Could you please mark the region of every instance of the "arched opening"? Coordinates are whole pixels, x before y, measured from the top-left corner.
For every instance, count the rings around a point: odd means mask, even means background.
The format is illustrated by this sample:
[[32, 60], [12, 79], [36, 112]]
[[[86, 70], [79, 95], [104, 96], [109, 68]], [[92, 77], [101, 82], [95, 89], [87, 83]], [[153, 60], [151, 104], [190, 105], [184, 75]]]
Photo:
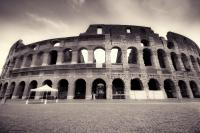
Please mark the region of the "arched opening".
[[183, 53], [181, 53], [181, 59], [183, 63], [184, 67], [186, 71], [190, 71], [191, 70], [187, 56]]
[[[95, 79], [93, 82], [92, 87], [92, 96], [94, 96], [93, 94], [95, 94], [95, 97], [97, 99], [106, 99], [106, 84], [104, 80], [100, 79]], [[94, 97], [93, 98], [94, 100]]]
[[66, 63], [70, 63], [72, 60], [72, 49], [67, 48], [67, 50], [66, 48], [63, 52], [63, 62]]
[[120, 48], [116, 47], [115, 47], [111, 49], [111, 63], [115, 64], [118, 63], [122, 63], [122, 52]]
[[191, 61], [193, 66], [196, 72], [197, 71], [198, 72], [199, 71], [198, 68], [197, 63], [195, 59], [192, 55], [190, 55]]
[[94, 62], [98, 64], [103, 63], [105, 63], [105, 50], [101, 48], [98, 48], [94, 50], [94, 57], [95, 61]]
[[81, 48], [78, 52], [78, 63], [88, 63], [88, 50], [84, 48]]
[[124, 92], [124, 83], [121, 79], [117, 78], [118, 79], [114, 79], [112, 83], [112, 89], [113, 95], [113, 99], [125, 99]]
[[143, 51], [143, 58], [145, 66], [152, 66], [152, 53], [150, 49], [145, 48]]
[[181, 94], [183, 98], [189, 98], [189, 95], [187, 91], [187, 86], [185, 82], [181, 80], [180, 79], [178, 83], [180, 90]]
[[21, 81], [18, 86], [16, 95], [20, 100], [22, 98], [25, 87], [25, 82], [23, 81]]
[[197, 57], [197, 62], [199, 66], [200, 69], [200, 59], [198, 58]]
[[137, 79], [132, 79], [131, 82], [131, 90], [143, 90], [143, 85], [140, 79], [136, 78]]
[[27, 56], [25, 64], [25, 67], [30, 67], [32, 62], [32, 54], [31, 54]]
[[142, 40], [141, 41], [142, 45], [145, 46], [150, 46], [150, 44], [148, 40], [144, 39]]
[[150, 79], [148, 83], [149, 90], [160, 90], [160, 86], [159, 82], [155, 79]]
[[167, 42], [167, 47], [170, 49], [174, 49], [175, 47], [173, 42]]
[[12, 82], [9, 88], [10, 92], [9, 91], [8, 99], [11, 99], [15, 88], [15, 84], [16, 86], [15, 82]]
[[85, 99], [86, 91], [86, 83], [84, 79], [78, 79], [75, 83], [75, 94], [74, 99]]
[[16, 63], [17, 63], [16, 68], [21, 68], [23, 61], [24, 57], [22, 56], [21, 56]]
[[171, 58], [173, 66], [176, 71], [180, 71], [181, 70], [180, 63], [178, 59], [178, 57], [176, 53], [172, 52], [171, 53]]
[[190, 81], [189, 84], [190, 82], [190, 87], [192, 91], [194, 98], [200, 98], [200, 93], [199, 89], [197, 85], [194, 81]]
[[138, 55], [137, 50], [134, 46], [133, 48], [128, 48], [127, 53], [127, 59], [129, 64], [137, 64]]
[[56, 43], [52, 46], [55, 47], [60, 47], [61, 45], [61, 43], [59, 42], [54, 42]]
[[158, 49], [157, 52], [157, 54], [159, 62], [161, 68], [166, 68], [167, 64], [167, 63], [166, 60], [167, 62], [166, 55], [166, 54], [164, 50], [160, 49]]
[[103, 28], [102, 27], [98, 27], [97, 30], [97, 34], [99, 35], [103, 34]]
[[29, 94], [29, 99], [34, 99], [36, 94], [36, 92], [35, 91], [31, 92], [31, 89], [36, 89], [38, 84], [37, 81], [34, 80], [30, 82], [28, 89], [29, 90], [27, 94]]
[[50, 52], [49, 55], [49, 65], [53, 65], [56, 64], [57, 60], [57, 51], [54, 50]]
[[172, 80], [168, 79], [167, 78], [164, 82], [164, 88], [168, 98], [177, 98], [177, 96], [174, 83]]
[[64, 79], [61, 79], [58, 83], [58, 98], [61, 99], [67, 99], [68, 87], [68, 81]]
[[47, 86], [52, 87], [52, 81], [50, 80], [45, 80], [43, 83], [43, 85], [49, 85]]
[[5, 83], [3, 86], [2, 90], [1, 97], [2, 98], [5, 96], [8, 85], [8, 83]]
[[44, 53], [43, 52], [39, 52], [37, 55], [37, 59], [35, 63], [36, 66], [41, 66], [43, 62], [43, 55]]
[[[50, 80], [45, 80], [43, 83], [43, 85], [49, 85], [47, 86], [52, 87], [52, 81]], [[50, 93], [52, 92], [44, 92], [43, 95], [43, 99], [45, 99], [52, 94]]]

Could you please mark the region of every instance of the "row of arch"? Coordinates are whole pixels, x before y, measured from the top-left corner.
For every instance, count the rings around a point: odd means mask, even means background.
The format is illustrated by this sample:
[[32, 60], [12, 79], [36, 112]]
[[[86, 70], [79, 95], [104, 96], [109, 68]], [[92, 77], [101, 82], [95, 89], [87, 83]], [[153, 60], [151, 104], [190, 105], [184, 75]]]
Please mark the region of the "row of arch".
[[[183, 53], [181, 53], [180, 57], [182, 61], [184, 67], [186, 71], [191, 71], [190, 61], [196, 71], [199, 71], [200, 63], [200, 59], [190, 55], [189, 58]], [[31, 54], [27, 56], [24, 65], [24, 67], [30, 67], [32, 63], [35, 66], [41, 66], [43, 62], [44, 54], [43, 52], [39, 52], [36, 57], [36, 58], [35, 62], [31, 61], [33, 60], [33, 55]], [[131, 47], [127, 49], [127, 62], [130, 64], [137, 64], [139, 63], [138, 58], [138, 51], [135, 47]], [[157, 55], [160, 67], [161, 68], [170, 68], [169, 63], [168, 61], [166, 52], [162, 49], [158, 49], [157, 51]], [[143, 61], [145, 66], [151, 66], [154, 64], [153, 59], [153, 54], [152, 50], [148, 48], [144, 48], [143, 51]], [[92, 63], [105, 63], [105, 50], [101, 48], [98, 48], [94, 50], [94, 59], [92, 59]], [[122, 63], [122, 52], [120, 48], [118, 47], [114, 47], [111, 51], [111, 63]], [[89, 56], [91, 56], [88, 52], [88, 50], [84, 48], [80, 48], [78, 52], [77, 61], [79, 63], [88, 63]], [[65, 49], [62, 53], [61, 59], [61, 63], [71, 63], [72, 61], [72, 49]], [[179, 60], [179, 56], [174, 52], [170, 52], [170, 56], [173, 66], [176, 71], [180, 71], [181, 69], [181, 65]], [[58, 52], [55, 50], [53, 50], [49, 52], [47, 65], [53, 65], [57, 63], [58, 57]], [[16, 63], [14, 58], [13, 65], [17, 68], [21, 68], [22, 66], [23, 60], [25, 59], [22, 55]]]
[[[35, 79], [29, 83], [28, 87], [28, 91], [24, 94], [26, 84], [23, 80], [16, 86], [16, 82], [11, 82], [11, 83], [8, 87], [8, 83], [3, 84], [5, 85], [0, 84], [1, 90], [1, 97], [4, 97], [5, 94], [8, 98], [12, 98], [14, 92], [15, 92], [15, 96], [20, 99], [25, 95], [26, 98], [30, 94], [30, 98], [34, 98], [36, 94], [35, 93], [35, 92], [30, 93], [31, 88], [32, 89], [34, 89], [38, 87], [38, 83]], [[189, 83], [190, 88], [188, 88], [188, 87], [185, 81], [179, 79], [178, 84], [182, 98], [187, 98], [191, 97], [190, 91], [189, 89], [191, 89], [192, 94], [194, 98], [200, 98], [200, 91], [195, 81], [191, 80]], [[99, 99], [106, 99], [107, 88], [107, 84], [106, 83], [103, 79], [99, 78], [98, 78], [93, 81], [91, 89], [91, 95], [96, 98]], [[117, 78], [112, 81], [112, 93], [113, 99], [125, 98], [125, 85], [123, 80], [119, 78]], [[77, 79], [74, 84], [75, 85], [74, 90], [73, 98], [76, 99], [85, 99], [86, 97], [86, 81], [83, 79]], [[168, 98], [177, 98], [178, 96], [175, 84], [171, 79], [168, 79], [164, 80], [164, 89]], [[67, 99], [69, 83], [66, 79], [62, 79], [60, 80], [59, 80], [57, 85], [58, 91], [58, 98], [61, 99]], [[145, 90], [142, 81], [138, 78], [134, 78], [136, 79], [131, 79], [130, 86], [130, 90], [135, 91]], [[148, 82], [148, 86], [149, 90], [155, 91], [157, 90], [161, 90], [161, 86], [157, 79], [156, 79], [151, 78]], [[46, 80], [41, 84], [43, 85], [47, 84], [48, 86], [52, 87], [53, 84], [51, 80]]]

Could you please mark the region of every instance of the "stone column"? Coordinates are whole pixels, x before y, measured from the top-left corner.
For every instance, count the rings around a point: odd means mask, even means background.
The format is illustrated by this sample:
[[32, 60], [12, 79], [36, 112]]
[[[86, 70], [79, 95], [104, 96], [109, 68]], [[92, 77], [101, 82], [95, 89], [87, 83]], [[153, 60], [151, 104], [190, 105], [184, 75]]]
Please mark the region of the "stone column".
[[146, 77], [142, 79], [141, 78], [141, 82], [143, 82], [143, 88], [146, 93], [147, 99], [149, 99], [149, 91], [148, 80], [150, 80]]
[[[38, 100], [39, 100], [39, 98], [43, 96], [43, 93], [41, 92], [36, 92], [35, 95], [35, 99]], [[38, 82], [38, 86], [36, 87], [39, 87], [43, 86], [42, 83], [42, 81], [40, 79]]]
[[178, 83], [179, 82], [175, 80], [174, 82], [175, 86], [176, 94], [177, 92], [177, 97], [178, 99], [182, 99], [182, 97]]
[[194, 67], [193, 65], [190, 57], [187, 57], [189, 65], [190, 65], [190, 70], [193, 72], [195, 72]]
[[92, 98], [92, 92], [91, 94], [92, 90], [92, 85], [91, 80], [88, 80], [86, 83], [86, 98], [87, 100], [91, 100]]
[[168, 98], [166, 92], [164, 88], [164, 84], [162, 85], [160, 85], [160, 89], [162, 90], [164, 97], [164, 99], [167, 99]]
[[141, 71], [142, 70], [145, 70], [146, 69], [145, 66], [143, 58], [143, 50], [141, 49], [139, 50], [138, 51], [138, 62], [140, 66]]
[[[52, 88], [57, 89], [59, 92], [57, 84], [59, 82], [54, 80], [53, 81]], [[58, 99], [58, 92], [51, 92], [51, 96], [54, 96], [54, 98], [57, 97]]]
[[56, 65], [61, 65], [63, 60], [63, 51], [58, 51], [58, 53]]
[[74, 98], [75, 90], [75, 86], [74, 81], [69, 81], [68, 84], [68, 88], [67, 99], [73, 99]]
[[128, 66], [127, 54], [127, 50], [125, 49], [123, 50], [122, 51], [122, 58], [123, 68], [127, 68]]
[[112, 99], [112, 80], [111, 79], [107, 80], [108, 82], [106, 84], [106, 99]]
[[13, 94], [11, 99], [16, 99], [20, 96], [16, 96], [17, 94], [19, 83], [17, 84], [16, 85], [14, 89]]
[[23, 100], [27, 98], [28, 98], [29, 94], [27, 93], [30, 91], [29, 88], [29, 84], [25, 83], [25, 86], [22, 98]]
[[33, 54], [32, 60], [31, 67], [35, 67], [36, 62], [37, 58], [37, 54]]
[[170, 53], [166, 53], [166, 60], [167, 58], [169, 65], [168, 63], [169, 67], [169, 68], [172, 72], [175, 71], [174, 67], [173, 66], [171, 57]]
[[88, 52], [88, 63], [93, 63], [94, 59], [94, 51], [89, 49]]
[[106, 58], [106, 61], [105, 59], [106, 64], [106, 68], [107, 66], [109, 68], [111, 64], [111, 58], [110, 53], [111, 55], [111, 50], [107, 49], [105, 52], [106, 56], [105, 54]]
[[24, 56], [21, 66], [21, 68], [27, 67], [26, 66], [26, 62], [28, 58], [28, 56]]
[[43, 55], [43, 59], [42, 66], [47, 66], [49, 61], [48, 58], [49, 60], [49, 53], [47, 52], [46, 51]]
[[125, 79], [125, 93], [124, 91], [125, 95], [125, 99], [130, 99], [130, 79]]
[[161, 68], [160, 67], [158, 59], [157, 51], [156, 50], [152, 52], [153, 56], [152, 54], [152, 60], [153, 66], [157, 69]]
[[72, 64], [76, 64], [78, 60], [78, 51], [74, 50], [76, 51], [72, 51]]
[[189, 98], [194, 98], [192, 91], [190, 87], [190, 85], [188, 81], [186, 81], [187, 91], [188, 95], [189, 93]]
[[184, 71], [185, 69], [182, 61], [181, 58], [180, 54], [176, 55], [178, 56], [178, 59], [180, 66], [181, 71]]

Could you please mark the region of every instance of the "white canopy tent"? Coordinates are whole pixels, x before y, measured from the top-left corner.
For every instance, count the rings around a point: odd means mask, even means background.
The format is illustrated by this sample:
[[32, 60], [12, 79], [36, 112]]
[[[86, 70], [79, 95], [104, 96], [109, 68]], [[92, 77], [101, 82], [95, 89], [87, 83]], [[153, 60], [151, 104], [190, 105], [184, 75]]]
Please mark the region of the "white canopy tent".
[[33, 91], [38, 92], [58, 92], [58, 90], [50, 87], [48, 85], [44, 85], [44, 86], [34, 89], [31, 89], [31, 92], [35, 92]]
[[[30, 90], [29, 96], [30, 97], [31, 92], [58, 92], [58, 90], [50, 87], [47, 85], [46, 85], [33, 89]], [[47, 103], [47, 96], [46, 97], [44, 105], [45, 104]], [[27, 105], [28, 103], [29, 98], [28, 98], [26, 102]], [[45, 94], [47, 95], [47, 93]], [[56, 99], [56, 101], [57, 101], [57, 100]]]

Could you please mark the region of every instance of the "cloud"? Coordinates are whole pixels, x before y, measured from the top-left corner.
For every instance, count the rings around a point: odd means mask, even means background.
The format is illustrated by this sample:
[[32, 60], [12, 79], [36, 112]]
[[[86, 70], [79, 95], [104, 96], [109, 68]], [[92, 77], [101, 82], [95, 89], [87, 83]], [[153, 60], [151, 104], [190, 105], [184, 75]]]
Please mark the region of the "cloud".
[[67, 28], [68, 26], [60, 20], [53, 20], [46, 17], [44, 17], [31, 13], [26, 13], [28, 17], [32, 20], [36, 22], [40, 25], [47, 27], [58, 28], [63, 28], [63, 27]]

